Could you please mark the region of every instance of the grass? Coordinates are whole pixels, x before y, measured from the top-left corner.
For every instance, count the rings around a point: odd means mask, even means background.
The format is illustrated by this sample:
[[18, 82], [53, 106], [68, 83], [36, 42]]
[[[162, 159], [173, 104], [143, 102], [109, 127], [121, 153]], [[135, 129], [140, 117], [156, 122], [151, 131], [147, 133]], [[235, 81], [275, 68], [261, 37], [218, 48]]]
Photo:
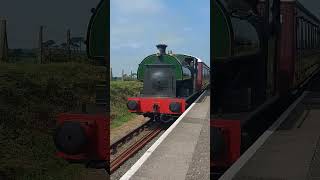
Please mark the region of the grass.
[[111, 128], [115, 128], [120, 126], [136, 116], [136, 115], [129, 112], [126, 105], [128, 96], [129, 97], [134, 97], [138, 95], [142, 88], [142, 83], [137, 81], [111, 81], [110, 86], [110, 94], [111, 102], [110, 100], [111, 106], [111, 117], [112, 121], [111, 124]]
[[104, 80], [105, 70], [97, 67], [86, 64], [68, 63], [60, 63], [58, 64], [37, 65], [29, 64], [0, 64], [0, 155], [0, 179], [38, 180], [47, 179], [45, 180], [79, 179], [84, 174], [86, 169], [81, 165], [71, 165], [54, 155], [56, 150], [53, 143], [52, 134], [55, 127], [55, 117], [57, 113], [70, 111], [77, 107], [82, 103], [94, 103], [95, 84]]
[[1, 157], [1, 172], [3, 176], [9, 179], [32, 180], [53, 179], [51, 180], [60, 179], [79, 179], [81, 175], [85, 173], [86, 169], [80, 165], [71, 165], [61, 159], [54, 157], [55, 148], [52, 142], [52, 136], [49, 134], [35, 131], [31, 129], [21, 129], [14, 132], [12, 130], [2, 131], [4, 132], [16, 136], [6, 140], [2, 140], [0, 141], [6, 145], [1, 148], [1, 153], [4, 157]]

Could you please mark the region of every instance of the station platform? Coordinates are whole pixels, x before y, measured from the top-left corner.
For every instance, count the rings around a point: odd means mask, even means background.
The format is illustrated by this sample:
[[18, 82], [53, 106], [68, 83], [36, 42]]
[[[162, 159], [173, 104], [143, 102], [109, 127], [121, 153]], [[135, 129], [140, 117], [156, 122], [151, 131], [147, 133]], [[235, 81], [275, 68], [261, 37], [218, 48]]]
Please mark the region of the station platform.
[[221, 180], [233, 179], [238, 180], [258, 180], [256, 179], [271, 180], [320, 180], [320, 87], [320, 79], [319, 77], [314, 81], [312, 81], [311, 85], [279, 118], [250, 148], [228, 169], [220, 179]]
[[[183, 114], [153, 145], [140, 159], [121, 179], [140, 180], [151, 180], [155, 179], [176, 180], [195, 179], [199, 180], [204, 179], [210, 179], [209, 175], [210, 173], [210, 161], [208, 157], [210, 157], [209, 123], [210, 109], [210, 95], [208, 91], [201, 95], [187, 113]], [[150, 154], [148, 158], [144, 158], [146, 154]], [[161, 143], [162, 136], [166, 136]], [[172, 127], [176, 124], [174, 128]]]

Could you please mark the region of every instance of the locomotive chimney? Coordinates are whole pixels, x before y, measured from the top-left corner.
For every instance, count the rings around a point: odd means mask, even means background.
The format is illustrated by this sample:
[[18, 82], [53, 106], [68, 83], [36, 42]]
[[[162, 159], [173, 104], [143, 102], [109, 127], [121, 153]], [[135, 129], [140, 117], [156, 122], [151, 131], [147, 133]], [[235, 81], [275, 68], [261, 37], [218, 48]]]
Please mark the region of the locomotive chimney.
[[158, 48], [160, 55], [166, 54], [166, 49], [167, 45], [163, 44], [158, 44], [156, 47]]

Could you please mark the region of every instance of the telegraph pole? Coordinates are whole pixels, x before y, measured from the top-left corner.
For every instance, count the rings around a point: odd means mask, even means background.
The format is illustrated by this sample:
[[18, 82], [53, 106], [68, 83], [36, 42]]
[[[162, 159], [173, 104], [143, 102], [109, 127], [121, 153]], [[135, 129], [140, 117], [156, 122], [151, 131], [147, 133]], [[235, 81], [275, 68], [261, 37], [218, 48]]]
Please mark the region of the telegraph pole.
[[0, 17], [0, 62], [4, 62], [8, 61], [8, 47], [7, 34], [6, 27], [7, 21], [3, 18]]
[[112, 67], [110, 65], [110, 80], [113, 80]]

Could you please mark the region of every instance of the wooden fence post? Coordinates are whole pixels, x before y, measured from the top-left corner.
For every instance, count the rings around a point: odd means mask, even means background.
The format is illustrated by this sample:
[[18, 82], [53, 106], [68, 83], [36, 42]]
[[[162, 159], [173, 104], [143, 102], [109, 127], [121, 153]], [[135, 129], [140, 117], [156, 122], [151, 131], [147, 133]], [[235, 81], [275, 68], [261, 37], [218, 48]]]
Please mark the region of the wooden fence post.
[[67, 49], [68, 59], [70, 62], [71, 58], [71, 31], [69, 28], [67, 31]]

